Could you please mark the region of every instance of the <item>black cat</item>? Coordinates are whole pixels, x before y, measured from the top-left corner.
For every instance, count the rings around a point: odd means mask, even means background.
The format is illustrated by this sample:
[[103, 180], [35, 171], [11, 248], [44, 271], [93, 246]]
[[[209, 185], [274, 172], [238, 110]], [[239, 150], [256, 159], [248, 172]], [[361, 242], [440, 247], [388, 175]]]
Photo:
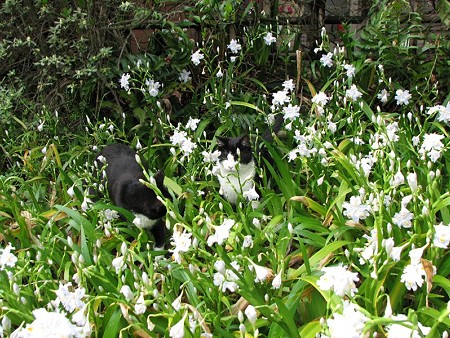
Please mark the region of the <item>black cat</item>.
[[[217, 143], [218, 149], [220, 153], [218, 163], [214, 171], [220, 183], [220, 194], [232, 204], [236, 204], [239, 196], [243, 196], [250, 200], [257, 200], [259, 197], [255, 187], [255, 180], [256, 168], [253, 150], [248, 135], [243, 135], [238, 137], [217, 137]], [[274, 125], [266, 130], [261, 136], [261, 139], [267, 142], [274, 140], [272, 135], [278, 133], [283, 123], [283, 117], [279, 114], [275, 120]], [[259, 146], [256, 151], [261, 153], [264, 157], [264, 153]]]
[[[122, 144], [113, 144], [105, 147], [98, 155], [96, 160], [99, 169], [105, 165], [108, 192], [110, 198], [114, 204], [130, 211], [134, 213], [136, 217], [134, 224], [139, 227], [145, 229], [149, 229], [153, 234], [155, 241], [155, 250], [162, 250], [164, 247], [165, 225], [162, 219], [165, 215], [167, 211], [165, 206], [154, 191], [139, 181], [140, 179], [145, 180], [143, 170], [136, 160], [136, 153], [129, 146]], [[159, 171], [154, 175], [155, 183], [165, 198], [171, 198], [163, 183], [164, 179], [164, 173]]]

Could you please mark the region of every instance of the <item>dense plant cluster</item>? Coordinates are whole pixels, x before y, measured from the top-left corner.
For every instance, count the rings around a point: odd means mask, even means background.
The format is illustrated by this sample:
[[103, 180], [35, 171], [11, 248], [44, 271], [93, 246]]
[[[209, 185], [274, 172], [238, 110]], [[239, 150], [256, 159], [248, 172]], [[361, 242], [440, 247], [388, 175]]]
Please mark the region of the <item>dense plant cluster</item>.
[[[0, 47], [0, 59], [10, 62], [0, 87], [0, 110], [4, 172], [0, 176], [0, 336], [41, 337], [50, 333], [63, 337], [107, 336], [230, 337], [240, 336], [297, 337], [447, 337], [450, 324], [450, 227], [449, 152], [450, 94], [447, 85], [449, 41], [425, 32], [419, 20], [408, 28], [396, 21], [395, 13], [408, 7], [403, 0], [395, 0], [391, 6], [375, 7], [360, 37], [345, 31], [339, 44], [331, 40], [323, 28], [309, 59], [297, 52], [298, 28], [267, 24], [239, 27], [239, 15], [252, 15], [252, 2], [246, 7], [243, 1], [202, 1], [190, 8], [192, 17], [178, 24], [163, 22], [165, 17], [126, 1], [117, 7], [105, 0], [91, 5], [81, 2], [71, 10], [56, 1], [7, 1], [1, 5], [1, 13], [21, 16], [19, 5], [41, 25], [44, 19], [50, 26], [43, 42], [34, 39], [29, 25], [21, 38], [9, 30]], [[105, 145], [117, 142], [129, 144], [148, 165], [146, 184], [152, 186], [152, 174], [162, 168], [171, 199], [161, 197], [168, 211], [164, 222], [169, 230], [165, 251], [154, 251], [151, 234], [133, 225], [135, 215], [112, 204], [108, 198], [90, 200], [89, 185], [106, 191], [93, 173], [96, 154]], [[223, 198], [217, 176], [218, 155], [217, 136], [249, 134], [257, 164], [256, 188], [241, 194], [235, 206]], [[121, 45], [83, 38], [112, 21], [117, 25], [106, 32], [128, 31], [135, 23], [145, 19], [164, 25], [150, 40], [148, 53], [128, 54]], [[98, 107], [88, 108], [67, 104], [62, 113], [47, 101], [51, 85], [60, 82], [55, 94], [73, 93], [75, 99], [100, 96]], [[191, 41], [185, 28], [195, 22], [208, 24], [201, 28], [201, 41]], [[283, 128], [268, 141], [262, 139], [279, 115], [283, 117]], [[236, 26], [232, 37], [227, 25], [211, 29], [208, 13]], [[37, 79], [13, 78], [18, 64], [41, 76]], [[71, 107], [78, 116], [78, 130], [69, 124]], [[83, 59], [79, 56], [94, 44], [96, 52]], [[420, 37], [424, 44], [411, 46], [409, 42]], [[402, 43], [390, 44], [389, 35], [400, 39]], [[0, 24], [11, 28], [13, 16]], [[101, 13], [100, 20], [91, 23], [94, 13]], [[119, 10], [121, 22], [110, 16]], [[29, 97], [31, 86], [38, 96]]]

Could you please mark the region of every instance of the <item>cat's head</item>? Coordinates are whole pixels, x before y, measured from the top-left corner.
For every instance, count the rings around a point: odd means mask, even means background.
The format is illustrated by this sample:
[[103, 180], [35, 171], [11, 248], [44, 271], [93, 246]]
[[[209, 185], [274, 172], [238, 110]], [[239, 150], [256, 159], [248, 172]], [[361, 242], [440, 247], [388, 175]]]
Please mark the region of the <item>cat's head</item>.
[[253, 159], [253, 151], [250, 142], [249, 137], [246, 135], [242, 136], [236, 137], [218, 137], [217, 140], [218, 149], [220, 152], [219, 161], [221, 162], [229, 160], [232, 158], [236, 163], [245, 164], [249, 164]]

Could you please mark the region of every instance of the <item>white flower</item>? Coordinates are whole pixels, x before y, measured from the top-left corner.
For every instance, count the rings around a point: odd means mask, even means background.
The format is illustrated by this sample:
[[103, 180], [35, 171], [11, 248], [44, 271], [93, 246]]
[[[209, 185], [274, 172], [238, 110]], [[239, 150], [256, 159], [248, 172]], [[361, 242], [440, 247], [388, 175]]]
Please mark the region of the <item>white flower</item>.
[[332, 62], [333, 54], [334, 53], [330, 52], [329, 53], [322, 55], [321, 60], [320, 58], [320, 63], [324, 66], [331, 68], [333, 65], [333, 60]]
[[122, 75], [119, 81], [120, 85], [120, 87], [126, 90], [127, 92], [130, 88], [129, 87], [129, 80], [131, 76], [127, 73], [126, 73]]
[[364, 337], [363, 331], [365, 323], [369, 320], [362, 312], [358, 310], [357, 305], [354, 304], [347, 300], [344, 300], [342, 314], [336, 312], [333, 314], [333, 318], [331, 318], [326, 321], [330, 334], [331, 338], [355, 338]]
[[346, 73], [347, 77], [352, 78], [355, 74], [356, 69], [353, 65], [349, 64], [345, 64], [344, 67], [344, 68], [346, 71]]
[[317, 286], [321, 289], [326, 291], [327, 290], [334, 291], [335, 294], [341, 297], [348, 296], [353, 296], [357, 290], [356, 286], [354, 282], [358, 281], [359, 279], [356, 273], [351, 272], [347, 270], [347, 267], [339, 266], [334, 266], [330, 267], [325, 267], [321, 269], [324, 273], [317, 282]]
[[186, 125], [186, 129], [192, 129], [190, 130], [194, 131], [197, 129], [198, 123], [201, 121], [198, 119], [194, 119], [191, 117], [190, 117]]
[[301, 108], [297, 105], [292, 106], [292, 104], [287, 105], [289, 106], [283, 108], [283, 112], [284, 116], [283, 116], [285, 121], [293, 120], [297, 119], [300, 115], [299, 111], [300, 109]]
[[[449, 123], [450, 121], [450, 102], [445, 106], [441, 105], [437, 106], [438, 115], [437, 120], [441, 122], [444, 122]], [[430, 114], [430, 111], [435, 107], [431, 107], [429, 112]]]
[[417, 178], [417, 174], [414, 172], [407, 174], [407, 181], [410, 188], [413, 193], [416, 191], [417, 191], [418, 187]]
[[405, 283], [406, 289], [416, 291], [418, 287], [422, 287], [425, 277], [426, 279], [426, 274], [421, 259], [424, 251], [427, 245], [420, 248], [412, 249], [409, 253], [409, 257], [411, 258], [411, 262], [403, 270], [402, 276], [400, 278], [400, 282]]
[[71, 313], [84, 307], [85, 303], [81, 300], [85, 297], [85, 289], [81, 287], [75, 289], [73, 292], [69, 291], [69, 287], [72, 287], [72, 283], [70, 282], [64, 285], [60, 283], [58, 290], [55, 291], [57, 297], [54, 301], [56, 305], [62, 304], [65, 310]]
[[393, 238], [392, 237], [388, 237], [390, 238], [384, 239], [382, 241], [382, 245], [385, 249], [386, 252], [388, 256], [390, 256], [395, 245], [395, 242]]
[[277, 92], [272, 94], [273, 98], [272, 103], [274, 106], [280, 105], [284, 105], [284, 103], [286, 103], [290, 102], [290, 99], [287, 94], [289, 93], [286, 91], [279, 91]]
[[242, 248], [249, 248], [253, 247], [253, 240], [251, 235], [245, 235], [243, 241]]
[[363, 235], [365, 236], [362, 236], [368, 240], [366, 243], [364, 248], [358, 248], [354, 250], [360, 253], [360, 264], [363, 265], [367, 262], [371, 262], [374, 257], [378, 252], [378, 233], [376, 229], [372, 229], [370, 235]]
[[120, 256], [115, 258], [114, 258], [112, 262], [112, 266], [115, 268], [117, 275], [120, 271], [124, 270], [125, 266], [125, 261], [124, 256]]
[[82, 326], [86, 325], [90, 327], [88, 320], [88, 316], [87, 309], [88, 309], [87, 305], [84, 305], [84, 306], [72, 315], [72, 322], [79, 326]]
[[106, 219], [106, 220], [111, 221], [120, 217], [118, 211], [109, 209], [105, 209], [107, 210], [104, 210], [103, 214]]
[[271, 269], [258, 265], [253, 262], [251, 262], [253, 268], [256, 276], [255, 278], [255, 282], [258, 283], [264, 282], [265, 281], [273, 276], [273, 273]]
[[257, 318], [257, 313], [255, 307], [250, 304], [249, 304], [245, 310], [244, 312], [249, 321], [254, 328]]
[[[173, 134], [170, 138], [170, 140], [174, 146], [179, 146], [181, 151], [183, 152], [183, 159], [191, 154], [197, 146], [191, 139], [187, 137], [187, 133], [184, 131], [180, 131], [176, 129]], [[194, 126], [195, 120], [193, 123], [191, 120], [191, 124], [190, 127]]]
[[398, 89], [396, 92], [396, 96], [394, 97], [397, 102], [397, 105], [406, 105], [408, 104], [410, 99], [411, 99], [411, 95], [408, 90], [406, 90]]
[[425, 246], [417, 248], [411, 249], [409, 253], [409, 256], [411, 260], [411, 264], [421, 264], [421, 260], [424, 251], [427, 246], [426, 244]]
[[215, 150], [217, 151], [211, 152], [203, 151], [202, 154], [204, 159], [204, 163], [216, 163], [219, 159], [219, 157], [221, 153], [219, 150]]
[[387, 325], [386, 330], [387, 336], [390, 338], [403, 338], [405, 337], [418, 338], [427, 336], [431, 329], [431, 328], [424, 326], [418, 322], [417, 324], [417, 328], [410, 328], [415, 326], [408, 319], [406, 315], [400, 314], [401, 315], [392, 316], [391, 319], [398, 321], [398, 325], [397, 323]]
[[[214, 265], [215, 269], [219, 271], [213, 275], [213, 285], [220, 287], [222, 292], [226, 292], [228, 290], [231, 292], [236, 292], [239, 288], [236, 282], [240, 278], [230, 269], [226, 269], [225, 262], [218, 260]], [[240, 266], [234, 261], [230, 264], [235, 270], [239, 270]]]
[[17, 257], [10, 251], [16, 249], [12, 246], [10, 242], [4, 249], [0, 249], [0, 270], [4, 270], [6, 266], [7, 267], [11, 267], [11, 268], [15, 266], [18, 260]]
[[4, 331], [9, 332], [10, 332], [11, 328], [11, 322], [10, 318], [6, 315], [4, 315], [1, 322], [0, 331], [0, 335], [4, 333]]
[[171, 304], [175, 311], [179, 311], [181, 308], [182, 304], [181, 299], [182, 301], [183, 292], [181, 292], [181, 294], [171, 303], [173, 304]]
[[250, 189], [243, 192], [243, 197], [250, 201], [255, 201], [259, 200], [259, 196], [260, 197], [256, 190], [255, 185], [252, 185], [254, 186]]
[[159, 94], [159, 89], [161, 85], [159, 82], [155, 82], [152, 78], [151, 80], [146, 80], [145, 83], [148, 87], [148, 91], [150, 95], [150, 96], [155, 97]]
[[183, 153], [183, 157], [189, 156], [194, 150], [197, 146], [197, 144], [193, 142], [190, 138], [188, 138], [182, 143], [180, 148]]
[[444, 146], [442, 142], [441, 141], [444, 137], [444, 135], [440, 135], [435, 133], [431, 134], [426, 134], [424, 135], [424, 139], [420, 151], [425, 152], [429, 152], [433, 150], [440, 151], [442, 150]]
[[445, 225], [442, 223], [439, 224], [434, 226], [435, 233], [433, 239], [433, 243], [435, 247], [446, 249], [449, 247], [450, 243], [450, 225]]
[[351, 89], [347, 89], [346, 92], [345, 96], [353, 101], [355, 101], [362, 97], [362, 93], [358, 90], [357, 86], [353, 84], [350, 88]]
[[399, 170], [394, 176], [390, 183], [391, 183], [392, 186], [396, 187], [403, 184], [405, 180], [403, 175]]
[[170, 140], [174, 146], [178, 145], [178, 146], [182, 144], [186, 139], [187, 137], [187, 133], [184, 131], [179, 131], [178, 129], [176, 130], [175, 130], [173, 135], [171, 137], [170, 135]]
[[186, 317], [186, 313], [181, 320], [178, 323], [171, 327], [170, 331], [169, 332], [169, 336], [172, 338], [183, 338], [185, 333], [184, 332], [184, 325]]
[[212, 246], [215, 243], [222, 245], [225, 240], [228, 239], [230, 232], [231, 228], [235, 225], [235, 221], [231, 219], [225, 219], [223, 223], [219, 226], [215, 227], [215, 231], [214, 235], [210, 235], [207, 241], [208, 245], [208, 246]]
[[183, 69], [180, 73], [179, 76], [179, 80], [182, 82], [187, 83], [191, 78], [190, 76], [191, 72], [186, 70], [187, 69]]
[[76, 337], [80, 337], [84, 336], [82, 333], [82, 328], [71, 323], [62, 313], [54, 312], [48, 312], [44, 307], [33, 311], [35, 319], [32, 323], [28, 324], [23, 328], [18, 331], [17, 330], [12, 334], [18, 338], [38, 338], [47, 337], [51, 334], [52, 337], [65, 337], [69, 338]]
[[197, 50], [196, 52], [191, 55], [191, 60], [196, 66], [200, 64], [201, 60], [204, 59], [204, 54], [202, 54], [200, 50]]
[[216, 74], [216, 77], [219, 78], [223, 77], [223, 73], [221, 69], [219, 69]]
[[414, 215], [404, 206], [402, 206], [401, 210], [393, 216], [392, 220], [394, 224], [400, 227], [407, 228], [411, 228]]
[[124, 296], [127, 301], [130, 301], [134, 298], [133, 293], [131, 289], [128, 285], [123, 285], [120, 290], [120, 291]]
[[398, 129], [399, 131], [398, 122], [393, 122], [386, 126], [386, 132], [388, 139], [392, 142], [396, 142], [399, 140], [399, 136], [397, 135]]
[[420, 142], [420, 137], [418, 136], [413, 136], [411, 139], [411, 141], [414, 146], [418, 146], [418, 145]]
[[403, 249], [407, 244], [399, 247], [395, 246], [390, 250], [389, 257], [394, 261], [400, 261], [401, 255], [401, 253]]
[[312, 102], [322, 107], [326, 105], [330, 99], [330, 97], [326, 96], [327, 95], [323, 92], [319, 92], [312, 98]]
[[382, 89], [380, 93], [377, 96], [377, 97], [382, 103], [386, 103], [388, 100], [389, 94], [386, 89]]
[[290, 92], [288, 91], [293, 92], [295, 88], [295, 85], [292, 79], [291, 79], [284, 81], [282, 85], [284, 90], [284, 91], [288, 92]]
[[274, 278], [272, 281], [272, 287], [275, 289], [279, 289], [281, 287], [282, 281], [282, 269]]
[[343, 214], [351, 219], [352, 219], [353, 222], [358, 223], [360, 219], [362, 220], [368, 217], [369, 215], [369, 209], [367, 205], [362, 204], [360, 196], [352, 196], [349, 202], [344, 202], [342, 206], [345, 210], [344, 210]]
[[241, 49], [241, 45], [234, 39], [232, 39], [227, 47], [232, 53], [237, 54]]
[[178, 231], [174, 231], [172, 238], [171, 245], [175, 246], [174, 250], [170, 250], [173, 254], [173, 259], [179, 263], [181, 263], [181, 258], [180, 253], [183, 253], [188, 252], [192, 244], [192, 240], [191, 239], [192, 233], [187, 233], [185, 229], [183, 232]]
[[263, 38], [266, 45], [271, 45], [271, 44], [276, 42], [276, 38], [273, 36], [272, 32], [268, 32], [264, 37], [265, 38]]
[[[411, 263], [404, 268], [400, 281], [404, 283], [407, 289], [410, 290], [416, 291], [418, 287], [422, 286], [424, 281], [424, 277], [426, 277], [426, 274], [422, 264], [420, 261], [415, 261], [411, 258]], [[410, 255], [411, 257], [411, 252]]]
[[136, 145], [136, 150], [141, 150], [142, 148], [142, 144], [141, 144], [139, 139], [138, 138]]
[[97, 158], [97, 159], [100, 163], [104, 164], [106, 163], [106, 159], [103, 155], [99, 155]]
[[144, 294], [141, 292], [134, 306], [134, 310], [135, 314], [139, 315], [140, 314], [144, 314], [147, 308], [144, 298]]

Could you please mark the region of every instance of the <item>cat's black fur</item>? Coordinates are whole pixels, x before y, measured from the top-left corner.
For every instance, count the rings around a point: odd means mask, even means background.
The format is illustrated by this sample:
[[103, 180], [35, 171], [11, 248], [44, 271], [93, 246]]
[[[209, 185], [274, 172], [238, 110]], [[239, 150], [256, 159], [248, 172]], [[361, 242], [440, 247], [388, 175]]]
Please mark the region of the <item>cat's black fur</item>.
[[[145, 178], [142, 167], [137, 163], [135, 151], [125, 144], [113, 144], [105, 147], [98, 155], [96, 160], [98, 168], [102, 168], [105, 164], [98, 159], [102, 156], [106, 159], [106, 173], [107, 185], [109, 196], [113, 203], [118, 206], [133, 212], [136, 216], [145, 216], [150, 222], [142, 228], [149, 228], [153, 235], [155, 240], [155, 247], [160, 248], [164, 247], [165, 225], [162, 219], [166, 213], [166, 207], [158, 198], [156, 193], [151, 189], [140, 182], [140, 179], [145, 180]], [[164, 172], [158, 171], [154, 178], [159, 189], [165, 198], [171, 197], [163, 183], [164, 179]]]

